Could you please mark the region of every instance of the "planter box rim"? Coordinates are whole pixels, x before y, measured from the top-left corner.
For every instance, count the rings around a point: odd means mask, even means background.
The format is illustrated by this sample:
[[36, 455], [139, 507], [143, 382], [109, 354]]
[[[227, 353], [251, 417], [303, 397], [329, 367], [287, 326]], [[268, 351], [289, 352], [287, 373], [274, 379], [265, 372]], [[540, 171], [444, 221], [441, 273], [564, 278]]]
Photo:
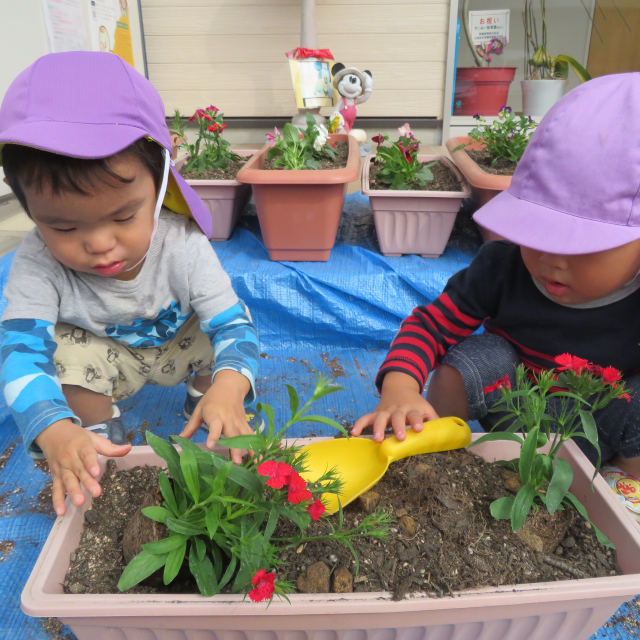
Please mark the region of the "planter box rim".
[[[234, 179], [223, 179], [219, 180], [211, 179], [185, 179], [188, 185], [193, 186], [239, 186], [243, 184]], [[190, 155], [185, 153], [174, 160], [177, 171]], [[247, 154], [247, 157], [256, 153], [256, 150], [250, 150], [240, 149], [233, 152], [242, 155]]]
[[510, 185], [513, 176], [508, 176], [496, 175], [486, 172], [466, 153], [465, 149], [453, 150], [461, 144], [468, 144], [472, 139], [468, 136], [457, 136], [449, 139], [445, 144], [450, 153], [453, 160], [472, 187], [502, 191], [506, 190]]
[[316, 170], [312, 169], [294, 170], [266, 170], [262, 168], [267, 153], [270, 147], [269, 143], [265, 144], [245, 165], [238, 173], [237, 178], [239, 182], [251, 184], [307, 184], [311, 185], [324, 184], [345, 184], [357, 180], [360, 172], [360, 149], [358, 143], [353, 136], [349, 136], [345, 134], [333, 134], [329, 136], [329, 141], [344, 142], [349, 143], [347, 166], [341, 169], [326, 169]]
[[461, 183], [464, 188], [460, 191], [411, 190], [373, 189], [369, 189], [369, 175], [371, 164], [376, 154], [370, 154], [364, 160], [364, 164], [361, 189], [363, 195], [370, 196], [382, 196], [406, 198], [415, 197], [467, 198], [471, 197], [471, 190], [460, 170], [450, 159], [445, 156], [436, 154], [419, 154], [416, 159], [420, 162], [428, 162], [436, 160], [441, 162], [451, 169]]
[[[291, 604], [276, 599], [268, 609], [244, 600], [242, 595], [220, 595], [205, 599], [201, 595], [151, 594], [133, 594], [81, 595], [45, 593], [45, 584], [54, 561], [50, 549], [59, 554], [74, 520], [84, 520], [83, 514], [90, 507], [91, 497], [86, 493], [86, 503], [78, 508], [66, 501], [67, 515], [57, 518], [22, 593], [21, 608], [27, 615], [60, 617], [66, 620], [84, 618], [162, 616], [176, 618], [199, 614], [227, 619], [232, 616], [270, 617], [331, 614], [346, 617], [358, 613], [372, 614], [383, 613], [394, 614], [416, 611], [434, 611], [513, 606], [535, 603], [553, 603], [560, 599], [567, 601], [600, 598], [630, 598], [637, 594], [639, 573], [615, 576], [489, 587], [438, 598], [417, 594], [398, 602], [391, 600], [391, 594], [384, 592], [341, 594], [292, 594]], [[617, 499], [602, 477], [598, 475], [593, 484], [595, 492], [608, 505], [607, 514], [617, 535], [627, 537], [636, 547], [640, 547], [640, 529]], [[136, 447], [124, 458], [115, 459], [125, 469], [140, 464], [162, 462], [148, 446]], [[593, 467], [570, 440], [563, 448], [563, 456], [570, 460], [588, 480], [593, 473]], [[308, 443], [331, 438], [299, 438], [291, 439]], [[497, 443], [484, 443], [477, 450], [491, 450]], [[99, 456], [100, 465], [105, 470], [107, 458]], [[507, 443], [510, 453], [515, 443]], [[227, 448], [217, 447], [218, 451], [225, 452]], [[484, 434], [475, 433], [474, 440]], [[156, 460], [149, 460], [151, 454]]]

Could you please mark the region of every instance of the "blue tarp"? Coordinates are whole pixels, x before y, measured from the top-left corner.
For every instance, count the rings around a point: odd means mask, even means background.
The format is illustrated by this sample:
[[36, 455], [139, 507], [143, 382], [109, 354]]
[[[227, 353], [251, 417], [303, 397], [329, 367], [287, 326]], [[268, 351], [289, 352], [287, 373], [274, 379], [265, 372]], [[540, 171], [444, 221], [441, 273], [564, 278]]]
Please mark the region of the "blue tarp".
[[[259, 400], [273, 405], [280, 425], [287, 419], [288, 402], [284, 382], [294, 385], [304, 398], [313, 387], [314, 370], [333, 377], [346, 389], [319, 401], [316, 411], [347, 425], [376, 406], [377, 396], [372, 380], [402, 319], [416, 306], [436, 298], [451, 275], [468, 265], [480, 246], [480, 239], [462, 215], [444, 255], [436, 260], [410, 256], [389, 259], [380, 254], [368, 199], [358, 193], [348, 196], [337, 242], [328, 263], [272, 263], [262, 242], [253, 204], [249, 206], [230, 241], [213, 245], [239, 296], [248, 304], [260, 335], [262, 357], [258, 385]], [[0, 578], [0, 595], [3, 605], [0, 627], [0, 637], [40, 640], [51, 637], [39, 620], [26, 617], [19, 609], [20, 594], [54, 520], [50, 502], [49, 477], [28, 458], [21, 445], [17, 428], [4, 403], [0, 401], [0, 460]], [[184, 424], [182, 413], [185, 390], [182, 386], [174, 388], [148, 387], [129, 400], [120, 403], [126, 426], [135, 433], [134, 444], [143, 444], [142, 434], [147, 428], [164, 437], [180, 431]], [[593, 639], [637, 638], [637, 631], [618, 620], [609, 628], [603, 628]], [[329, 427], [315, 423], [293, 427], [292, 436], [331, 434]], [[0, 260], [0, 289], [4, 287], [12, 259], [12, 254]], [[618, 612], [634, 619], [636, 606]], [[203, 442], [205, 433], [199, 432], [193, 439]], [[1, 299], [0, 312], [6, 302]]]

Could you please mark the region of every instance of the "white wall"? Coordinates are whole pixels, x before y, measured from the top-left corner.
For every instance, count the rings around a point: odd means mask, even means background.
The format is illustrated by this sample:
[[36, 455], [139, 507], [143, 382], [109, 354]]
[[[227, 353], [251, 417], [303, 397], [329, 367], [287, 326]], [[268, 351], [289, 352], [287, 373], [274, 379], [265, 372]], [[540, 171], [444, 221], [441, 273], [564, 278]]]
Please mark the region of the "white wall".
[[[7, 89], [16, 76], [39, 57], [49, 52], [49, 46], [42, 11], [41, 0], [0, 0], [0, 99], [2, 99]], [[11, 193], [10, 189], [1, 181], [4, 176], [0, 167], [0, 197]]]
[[[552, 0], [547, 3], [547, 48], [551, 55], [570, 55], [586, 67], [586, 60], [591, 31], [591, 23], [584, 6], [593, 12], [593, 0], [580, 0]], [[518, 66], [514, 81], [511, 85], [509, 94], [508, 105], [518, 112], [522, 107], [521, 87], [520, 81], [524, 79], [524, 29], [522, 21], [522, 0], [471, 0], [470, 10], [510, 9], [510, 41], [501, 56], [494, 56], [491, 66]], [[461, 31], [457, 67], [475, 66], [462, 26]], [[571, 69], [567, 90], [574, 88], [580, 83]], [[541, 23], [539, 12], [536, 12], [540, 29]], [[459, 16], [462, 21], [462, 11], [460, 2]], [[534, 7], [538, 8], [537, 1]]]

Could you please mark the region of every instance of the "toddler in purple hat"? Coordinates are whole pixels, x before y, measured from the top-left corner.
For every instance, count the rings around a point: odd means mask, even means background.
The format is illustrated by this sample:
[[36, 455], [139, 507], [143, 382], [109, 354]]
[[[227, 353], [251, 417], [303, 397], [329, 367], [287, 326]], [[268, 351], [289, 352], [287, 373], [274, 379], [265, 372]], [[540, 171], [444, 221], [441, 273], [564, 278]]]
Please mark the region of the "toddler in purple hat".
[[[583, 84], [559, 101], [539, 125], [514, 175], [510, 188], [481, 208], [474, 217], [478, 223], [508, 240], [486, 243], [470, 266], [451, 277], [443, 293], [430, 305], [417, 307], [402, 325], [375, 380], [382, 396], [376, 410], [357, 421], [351, 434], [358, 436], [364, 427], [372, 424], [376, 440], [381, 441], [387, 424], [392, 426], [398, 439], [404, 439], [406, 425], [420, 431], [424, 420], [446, 415], [479, 421], [489, 431], [502, 416], [488, 411], [501, 397], [498, 389], [486, 395], [483, 390], [522, 363], [535, 372], [557, 366], [553, 358], [567, 352], [601, 367], [611, 366], [623, 371], [631, 402], [614, 402], [595, 413], [602, 459], [633, 478], [640, 478], [640, 332], [637, 327], [640, 301], [640, 72], [602, 77]], [[575, 441], [594, 463], [597, 459], [596, 450], [585, 438]], [[434, 371], [425, 400], [421, 394], [430, 372]], [[482, 325], [484, 334], [471, 335]]]
[[[131, 396], [146, 384], [174, 386], [188, 379], [184, 413], [189, 420], [181, 435], [189, 437], [201, 426], [209, 430], [207, 445], [212, 447], [223, 431], [226, 436], [252, 432], [243, 407], [254, 400], [259, 340], [245, 305], [236, 295], [207, 238], [212, 225], [209, 211], [170, 163], [171, 143], [162, 100], [150, 82], [114, 54], [74, 52], [45, 55], [18, 76], [6, 93], [0, 109], [0, 158], [8, 183], [35, 225], [15, 255], [4, 294], [7, 300], [0, 327], [2, 334], [0, 384], [31, 456], [47, 458], [53, 479], [53, 501], [57, 514], [65, 513], [65, 492], [77, 506], [84, 502], [81, 484], [94, 496], [99, 495], [97, 454], [123, 456], [130, 450], [117, 406], [111, 403]], [[240, 450], [231, 450], [234, 461], [240, 463]]]

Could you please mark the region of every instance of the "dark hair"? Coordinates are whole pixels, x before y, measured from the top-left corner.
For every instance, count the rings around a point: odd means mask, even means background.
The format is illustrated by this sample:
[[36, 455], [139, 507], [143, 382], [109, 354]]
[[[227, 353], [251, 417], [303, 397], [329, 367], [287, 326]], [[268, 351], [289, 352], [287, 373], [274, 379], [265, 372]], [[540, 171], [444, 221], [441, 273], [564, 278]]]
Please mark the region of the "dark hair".
[[129, 185], [133, 180], [117, 173], [112, 167], [113, 161], [130, 158], [137, 158], [152, 175], [157, 193], [161, 185], [164, 167], [164, 158], [161, 145], [149, 139], [141, 138], [122, 151], [112, 156], [98, 159], [84, 159], [57, 154], [26, 146], [7, 143], [2, 149], [2, 165], [9, 185], [29, 217], [25, 194], [21, 185], [34, 186], [40, 192], [45, 184], [51, 189], [54, 195], [64, 192], [71, 192], [89, 196], [96, 179], [107, 185], [111, 179]]

